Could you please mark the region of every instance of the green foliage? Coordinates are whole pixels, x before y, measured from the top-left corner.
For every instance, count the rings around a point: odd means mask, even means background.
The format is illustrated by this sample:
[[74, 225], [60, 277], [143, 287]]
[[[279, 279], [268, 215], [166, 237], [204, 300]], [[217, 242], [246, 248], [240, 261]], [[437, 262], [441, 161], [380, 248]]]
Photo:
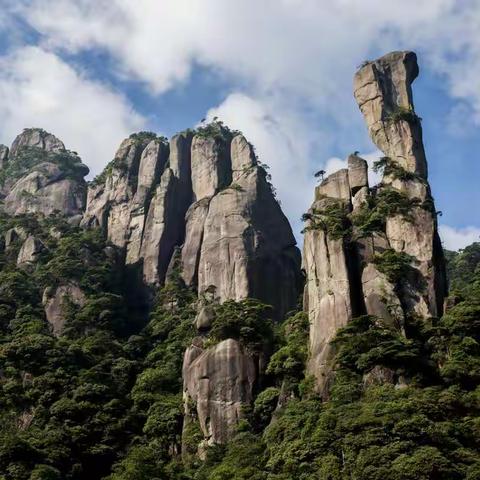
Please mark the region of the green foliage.
[[404, 193], [392, 187], [382, 186], [377, 193], [368, 197], [367, 202], [350, 215], [351, 222], [360, 236], [368, 236], [375, 232], [384, 232], [387, 218], [398, 215], [407, 221], [411, 221], [412, 217], [412, 210], [420, 204], [419, 199], [411, 199]]
[[388, 249], [383, 252], [375, 255], [374, 263], [380, 272], [384, 273], [389, 281], [394, 284], [405, 278], [412, 269], [412, 265], [413, 257], [403, 252], [398, 252], [392, 249]]
[[376, 173], [381, 172], [385, 176], [404, 181], [412, 181], [417, 180], [424, 183], [425, 181], [421, 176], [413, 172], [408, 171], [404, 168], [397, 162], [388, 157], [385, 156], [374, 162], [373, 169]]
[[409, 123], [413, 124], [421, 122], [421, 118], [416, 114], [412, 106], [406, 107], [397, 106], [386, 118], [387, 122], [396, 123], [401, 121], [405, 121]]
[[229, 444], [223, 457], [221, 463], [207, 462], [199, 470], [194, 476], [195, 480], [265, 480], [268, 478], [265, 469], [265, 446], [260, 437], [248, 432], [242, 432], [237, 435]]
[[349, 210], [346, 204], [343, 202], [332, 199], [328, 199], [323, 209], [314, 209], [310, 212], [306, 213], [302, 216], [302, 222], [308, 222], [308, 224], [303, 231], [318, 230], [322, 230], [331, 238], [335, 240], [350, 236], [351, 230], [350, 223], [348, 217]]
[[134, 140], [139, 143], [145, 145], [149, 143], [154, 140], [158, 140], [160, 142], [164, 143], [168, 143], [168, 139], [167, 138], [163, 136], [159, 136], [153, 132], [149, 131], [139, 131], [141, 132], [134, 133], [129, 136], [129, 138]]
[[211, 327], [209, 334], [210, 343], [217, 343], [228, 338], [232, 338], [238, 340], [249, 350], [255, 352], [261, 351], [273, 342], [273, 326], [271, 318], [271, 307], [268, 306], [255, 299], [248, 299], [237, 302], [232, 300], [228, 300], [223, 303], [214, 306], [215, 315]]
[[474, 242], [474, 243], [457, 252], [447, 251], [445, 253], [447, 261], [447, 273], [450, 286], [450, 290], [458, 294], [463, 292], [467, 292], [474, 282], [474, 279], [479, 276], [480, 252], [480, 242]]
[[364, 374], [377, 365], [383, 366], [404, 372], [408, 371], [412, 375], [424, 370], [430, 373], [431, 369], [428, 364], [424, 364], [421, 353], [423, 348], [421, 342], [405, 338], [398, 328], [384, 324], [381, 320], [371, 316], [363, 316], [354, 319], [345, 327], [339, 330], [333, 343], [337, 348], [337, 361], [340, 366], [358, 374]]
[[193, 131], [194, 134], [202, 138], [212, 138], [219, 142], [229, 142], [235, 136], [241, 134], [241, 132], [237, 130], [232, 130], [221, 121], [215, 118], [211, 122], [207, 124], [203, 124]]
[[271, 419], [273, 413], [277, 405], [280, 394], [280, 390], [275, 387], [268, 387], [259, 394], [255, 400], [253, 414], [256, 422], [256, 426], [262, 429], [266, 427], [269, 423]]
[[271, 357], [267, 369], [267, 373], [274, 375], [281, 379], [288, 379], [289, 383], [297, 383], [303, 378], [303, 372], [308, 353], [308, 335], [309, 327], [308, 316], [303, 312], [299, 312], [286, 320], [282, 326], [281, 333], [282, 342], [277, 350]]

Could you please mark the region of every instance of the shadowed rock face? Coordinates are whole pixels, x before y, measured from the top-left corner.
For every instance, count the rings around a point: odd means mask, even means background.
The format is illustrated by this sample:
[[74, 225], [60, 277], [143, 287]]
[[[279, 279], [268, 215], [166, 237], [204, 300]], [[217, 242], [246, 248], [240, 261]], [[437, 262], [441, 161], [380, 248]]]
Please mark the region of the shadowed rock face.
[[[371, 138], [383, 152], [386, 165], [382, 183], [377, 189], [368, 189], [367, 163], [355, 154], [348, 158], [348, 169], [341, 170], [329, 176], [316, 189], [314, 202], [309, 212], [312, 216], [306, 225], [303, 262], [307, 277], [304, 295], [304, 307], [311, 320], [309, 372], [316, 377], [318, 391], [326, 398], [333, 371], [334, 350], [330, 343], [337, 331], [354, 317], [369, 314], [404, 333], [405, 322], [412, 317], [428, 320], [441, 314], [446, 288], [443, 254], [437, 230], [436, 214], [427, 179], [427, 166], [423, 144], [420, 119], [414, 113], [411, 84], [418, 75], [416, 56], [413, 52], [393, 52], [362, 67], [355, 75], [354, 94], [366, 121]], [[409, 205], [409, 216], [393, 212], [385, 217], [383, 227], [366, 233], [355, 222], [355, 218], [373, 208], [377, 198], [386, 192], [400, 198]], [[342, 206], [346, 213], [347, 230], [337, 238], [316, 220], [328, 218], [328, 209], [332, 202]], [[401, 279], [395, 280], [382, 271], [380, 259], [385, 252], [393, 252], [392, 256], [409, 255], [409, 265]]]
[[[186, 237], [182, 252], [185, 280], [187, 284], [196, 283], [201, 293], [213, 285], [219, 301], [230, 299], [239, 300], [248, 297], [255, 297], [275, 306], [280, 317], [295, 304], [298, 289], [300, 256], [289, 224], [272, 193], [263, 168], [258, 166], [251, 146], [242, 135], [233, 138], [230, 147], [230, 159], [232, 171], [227, 177], [235, 179], [225, 188], [218, 190], [215, 175], [203, 175], [215, 181], [203, 190], [211, 194], [217, 187], [216, 194], [204, 197], [193, 204], [187, 214]], [[192, 162], [192, 177], [195, 168]], [[213, 152], [206, 154], [202, 154], [211, 157]]]
[[5, 212], [14, 215], [29, 213], [39, 213], [47, 216], [53, 213], [58, 213], [68, 216], [78, 215], [84, 210], [86, 191], [86, 184], [83, 177], [87, 174], [89, 170], [75, 153], [67, 151], [63, 143], [53, 135], [40, 129], [27, 129], [14, 140], [10, 150], [3, 146], [0, 147], [0, 167], [4, 176], [1, 191], [4, 201]]

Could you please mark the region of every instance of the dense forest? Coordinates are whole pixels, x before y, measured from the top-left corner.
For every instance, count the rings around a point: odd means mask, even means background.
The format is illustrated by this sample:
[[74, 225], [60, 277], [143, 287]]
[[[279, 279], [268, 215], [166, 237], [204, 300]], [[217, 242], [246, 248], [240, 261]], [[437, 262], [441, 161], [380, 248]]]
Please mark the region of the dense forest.
[[[55, 216], [40, 221], [31, 216], [15, 217], [1, 216], [1, 235], [14, 225], [35, 233], [53, 253], [43, 255], [33, 271], [18, 269], [14, 261], [19, 248], [18, 241], [3, 250], [1, 262], [1, 389], [0, 469], [5, 479], [176, 479], [386, 479], [475, 479], [480, 477], [479, 433], [480, 381], [480, 243], [475, 243], [460, 252], [447, 252], [451, 293], [446, 314], [428, 325], [408, 324], [408, 339], [392, 330], [379, 327], [371, 317], [360, 317], [336, 334], [338, 369], [330, 400], [324, 403], [312, 390], [312, 379], [304, 375], [307, 352], [308, 320], [303, 312], [294, 312], [280, 325], [272, 324], [267, 306], [253, 300], [218, 304], [211, 342], [237, 337], [251, 351], [267, 339], [273, 352], [254, 403], [230, 444], [209, 449], [204, 463], [195, 456], [198, 432], [189, 432], [185, 453], [179, 456], [183, 421], [181, 371], [183, 352], [194, 336], [195, 296], [174, 272], [157, 297], [147, 324], [138, 319], [134, 322], [123, 297], [124, 288], [107, 245], [98, 231], [83, 231]], [[62, 280], [75, 278], [86, 291], [89, 299], [81, 309], [71, 305], [64, 334], [57, 338], [49, 332], [41, 304], [42, 289]], [[409, 382], [399, 385], [364, 382], [364, 374], [376, 365], [401, 372]], [[78, 251], [89, 252], [79, 259]]]

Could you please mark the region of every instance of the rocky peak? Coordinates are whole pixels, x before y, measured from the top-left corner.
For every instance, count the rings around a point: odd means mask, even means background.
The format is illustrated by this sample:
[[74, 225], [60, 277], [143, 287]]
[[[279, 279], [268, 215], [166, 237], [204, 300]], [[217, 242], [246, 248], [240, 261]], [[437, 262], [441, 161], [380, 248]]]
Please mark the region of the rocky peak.
[[29, 128], [24, 130], [21, 134], [17, 136], [12, 144], [10, 151], [10, 156], [15, 157], [24, 147], [34, 147], [49, 152], [56, 152], [56, 153], [65, 151], [65, 146], [62, 141], [52, 134], [45, 131], [45, 130], [38, 128]]
[[414, 319], [421, 319], [426, 322], [441, 315], [446, 288], [443, 254], [437, 230], [436, 213], [426, 176], [427, 167], [422, 138], [421, 121], [414, 111], [411, 84], [418, 74], [416, 55], [411, 52], [394, 52], [372, 62], [368, 62], [355, 74], [354, 95], [365, 118], [371, 138], [384, 154], [375, 166], [383, 172], [383, 180], [377, 187], [369, 188], [367, 163], [355, 154], [348, 156], [348, 167], [329, 176], [316, 188], [314, 204], [305, 216], [306, 223], [303, 262], [307, 278], [304, 295], [304, 307], [310, 317], [310, 359], [308, 369], [316, 377], [318, 391], [326, 397], [332, 374], [333, 349], [330, 343], [339, 329], [355, 317], [369, 314], [405, 335], [405, 325]]
[[365, 63], [357, 72], [354, 79], [354, 96], [365, 118], [371, 138], [376, 145], [388, 157], [410, 172], [415, 173], [425, 178], [427, 177], [427, 166], [422, 139], [421, 119], [415, 114], [411, 84], [419, 74], [416, 53], [407, 52], [392, 52], [374, 61]]
[[28, 213], [37, 213], [48, 215], [57, 212], [67, 216], [77, 215], [83, 211], [85, 201], [86, 187], [84, 176], [88, 174], [89, 170], [81, 161], [76, 153], [66, 150], [64, 144], [55, 136], [41, 129], [26, 129], [15, 139], [10, 150], [5, 147], [0, 149], [0, 157], [1, 169], [0, 173], [1, 189], [5, 211], [10, 214], [16, 215]]

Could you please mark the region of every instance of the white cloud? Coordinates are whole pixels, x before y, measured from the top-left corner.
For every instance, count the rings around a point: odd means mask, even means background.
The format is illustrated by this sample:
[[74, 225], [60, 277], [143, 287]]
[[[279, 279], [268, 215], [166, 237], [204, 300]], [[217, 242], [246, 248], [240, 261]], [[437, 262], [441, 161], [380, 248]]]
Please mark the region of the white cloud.
[[101, 169], [112, 157], [121, 140], [133, 131], [141, 128], [144, 123], [143, 118], [133, 110], [123, 96], [113, 92], [106, 86], [88, 79], [65, 63], [56, 55], [36, 47], [24, 47], [16, 50], [0, 59], [0, 116], [2, 123], [0, 142], [10, 144], [16, 135], [26, 127], [41, 127], [56, 135], [63, 140], [67, 147], [78, 152], [91, 169], [93, 174], [98, 173]]
[[452, 94], [461, 98], [473, 98], [480, 113], [480, 91], [477, 80], [480, 69], [480, 39], [477, 33], [480, 19], [480, 0], [464, 0], [460, 6], [456, 0], [404, 0], [400, 2], [393, 0], [333, 0], [329, 1], [307, 0], [244, 0], [240, 1], [206, 0], [199, 2], [187, 0], [58, 0], [10, 0], [11, 8], [24, 16], [44, 37], [44, 42], [50, 47], [76, 52], [98, 47], [108, 52], [116, 59], [119, 72], [135, 77], [147, 83], [154, 92], [161, 92], [186, 79], [195, 63], [210, 67], [246, 84], [257, 91], [283, 91], [322, 106], [331, 114], [344, 121], [348, 121], [353, 101], [345, 92], [350, 91], [352, 70], [367, 57], [402, 45], [420, 49], [433, 68], [444, 76]]
[[445, 248], [451, 250], [456, 250], [464, 248], [474, 242], [480, 241], [480, 228], [471, 226], [462, 228], [456, 228], [446, 225], [439, 225], [439, 233]]

